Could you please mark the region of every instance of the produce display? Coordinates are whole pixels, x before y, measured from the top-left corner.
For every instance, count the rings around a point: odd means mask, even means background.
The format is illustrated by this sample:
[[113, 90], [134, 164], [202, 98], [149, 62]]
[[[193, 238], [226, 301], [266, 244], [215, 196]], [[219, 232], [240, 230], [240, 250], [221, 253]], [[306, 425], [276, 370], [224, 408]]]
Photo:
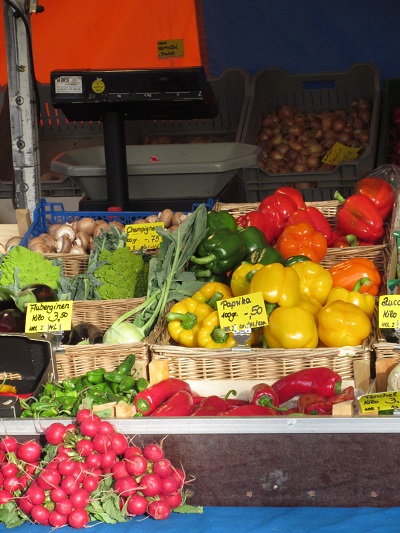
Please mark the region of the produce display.
[[161, 444], [149, 444], [144, 446], [128, 439], [123, 433], [118, 432], [110, 422], [101, 419], [89, 409], [82, 409], [77, 412], [74, 423], [66, 425], [55, 421], [42, 432], [46, 443], [42, 445], [34, 440], [17, 441], [16, 437], [4, 436], [0, 442], [0, 522], [10, 529], [27, 522], [58, 528], [66, 525], [78, 529], [101, 522], [113, 524], [147, 516], [157, 520], [167, 519], [171, 512], [202, 512], [202, 507], [187, 506], [185, 486], [190, 480], [180, 465], [176, 467], [166, 456]]
[[272, 174], [279, 173], [285, 174], [293, 172], [298, 173], [304, 173], [330, 171], [335, 167], [323, 162], [323, 158], [336, 142], [349, 147], [363, 149], [369, 143], [372, 102], [361, 98], [351, 104], [348, 109], [334, 109], [317, 114], [311, 113], [305, 113], [291, 106], [285, 105], [262, 117], [262, 127], [257, 136], [257, 143], [263, 150], [259, 166], [267, 172]]

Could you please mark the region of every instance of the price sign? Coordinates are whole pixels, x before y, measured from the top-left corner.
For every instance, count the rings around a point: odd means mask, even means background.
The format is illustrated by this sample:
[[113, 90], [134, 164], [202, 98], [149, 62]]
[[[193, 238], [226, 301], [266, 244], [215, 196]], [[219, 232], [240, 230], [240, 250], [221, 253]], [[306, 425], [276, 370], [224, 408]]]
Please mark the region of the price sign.
[[247, 327], [254, 328], [260, 327], [268, 324], [268, 319], [265, 307], [265, 303], [261, 292], [250, 294], [222, 300], [217, 302], [217, 308], [220, 320], [220, 327], [229, 331], [242, 330]]
[[125, 226], [125, 230], [127, 233], [127, 239], [126, 246], [133, 250], [139, 250], [143, 248], [152, 249], [159, 248], [162, 238], [155, 229], [159, 227], [164, 228], [164, 222], [155, 222], [153, 223], [133, 224]]
[[344, 145], [338, 142], [337, 141], [322, 159], [322, 163], [323, 162], [330, 165], [336, 166], [345, 161], [354, 160], [358, 158], [361, 148], [352, 148]]
[[379, 297], [379, 302], [378, 319], [380, 328], [395, 328], [400, 327], [400, 295], [384, 295]]
[[71, 330], [73, 301], [59, 301], [57, 302], [45, 302], [31, 303], [27, 305], [25, 328], [25, 333], [49, 332], [58, 331], [66, 331]]
[[394, 391], [392, 392], [387, 392], [368, 394], [361, 396], [358, 401], [362, 413], [385, 411], [389, 411], [395, 409], [400, 409], [400, 391]]

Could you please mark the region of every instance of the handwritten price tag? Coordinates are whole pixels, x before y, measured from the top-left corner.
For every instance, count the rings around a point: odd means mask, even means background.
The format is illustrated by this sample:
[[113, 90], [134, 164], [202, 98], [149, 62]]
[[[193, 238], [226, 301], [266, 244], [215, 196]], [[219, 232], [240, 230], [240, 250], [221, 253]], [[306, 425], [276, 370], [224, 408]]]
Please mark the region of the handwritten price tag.
[[400, 408], [400, 391], [394, 391], [392, 392], [386, 392], [369, 394], [361, 396], [358, 400], [361, 412], [364, 413], [380, 411], [386, 411]]
[[154, 223], [134, 224], [125, 226], [125, 230], [127, 233], [127, 241], [126, 246], [133, 250], [139, 250], [143, 248], [152, 249], [159, 248], [162, 238], [157, 232], [155, 228], [159, 227], [164, 228], [164, 222], [156, 222]]
[[247, 327], [254, 328], [260, 327], [268, 324], [268, 319], [265, 307], [265, 303], [261, 292], [231, 298], [217, 302], [217, 308], [219, 315], [221, 328], [226, 329], [229, 331], [242, 330]]
[[380, 328], [393, 328], [400, 327], [400, 295], [384, 295], [379, 297], [379, 301], [378, 318]]
[[61, 301], [57, 302], [49, 302], [31, 303], [27, 305], [25, 328], [25, 333], [42, 332], [65, 331], [71, 330], [73, 301]]
[[322, 162], [326, 163], [330, 165], [336, 166], [345, 161], [354, 160], [358, 158], [361, 148], [352, 148], [344, 145], [338, 142], [337, 141], [322, 159]]

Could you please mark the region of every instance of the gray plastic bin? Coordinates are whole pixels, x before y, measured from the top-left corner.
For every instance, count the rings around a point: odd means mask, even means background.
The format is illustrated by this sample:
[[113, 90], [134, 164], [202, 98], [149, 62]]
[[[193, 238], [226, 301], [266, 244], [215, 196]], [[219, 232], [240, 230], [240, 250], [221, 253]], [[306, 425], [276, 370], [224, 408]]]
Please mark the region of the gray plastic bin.
[[359, 98], [369, 99], [373, 104], [369, 143], [363, 152], [356, 160], [342, 163], [332, 171], [328, 172], [269, 174], [259, 168], [245, 168], [239, 174], [239, 185], [242, 202], [256, 202], [273, 193], [276, 188], [283, 185], [295, 186], [302, 190], [304, 196], [307, 201], [331, 200], [333, 193], [338, 190], [345, 194], [352, 189], [356, 181], [374, 168], [378, 141], [378, 133], [381, 95], [379, 73], [373, 65], [359, 62], [346, 71], [308, 74], [290, 74], [279, 68], [270, 68], [257, 73], [250, 82], [249, 101], [241, 138], [241, 142], [252, 144], [257, 142], [257, 135], [261, 128], [262, 118], [266, 113], [270, 113], [283, 105], [290, 105], [304, 112], [319, 113], [323, 111], [347, 107]]
[[[260, 149], [254, 145], [231, 142], [225, 143], [159, 145], [127, 145], [127, 162], [129, 198], [137, 199], [216, 198], [219, 194], [241, 168], [256, 165], [260, 156]], [[61, 154], [51, 161], [51, 170], [71, 178], [91, 200], [107, 199], [107, 186], [104, 148], [100, 146], [69, 151]]]

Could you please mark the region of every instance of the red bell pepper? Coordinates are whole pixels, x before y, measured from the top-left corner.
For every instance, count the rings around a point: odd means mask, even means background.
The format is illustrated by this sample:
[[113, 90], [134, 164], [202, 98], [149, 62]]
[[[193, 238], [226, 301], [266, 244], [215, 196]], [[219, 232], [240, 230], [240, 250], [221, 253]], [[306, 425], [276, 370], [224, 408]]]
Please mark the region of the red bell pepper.
[[206, 397], [202, 400], [193, 413], [192, 416], [215, 416], [230, 409], [225, 400], [215, 395], [211, 395], [213, 396]]
[[191, 389], [188, 383], [177, 378], [168, 378], [161, 381], [138, 393], [134, 399], [134, 406], [138, 412], [145, 416], [149, 415], [163, 403], [177, 392], [178, 392], [183, 390], [191, 394]]
[[260, 405], [268, 407], [279, 407], [279, 399], [277, 394], [270, 385], [263, 383], [255, 384], [250, 391], [249, 398], [249, 403], [251, 404]]
[[376, 176], [370, 176], [361, 179], [355, 183], [355, 194], [362, 194], [368, 196], [373, 202], [376, 208], [384, 220], [388, 218], [392, 212], [395, 200], [395, 193], [393, 188], [390, 183]]
[[232, 416], [237, 417], [242, 416], [246, 417], [247, 416], [276, 416], [280, 414], [274, 409], [266, 407], [260, 405], [248, 404], [250, 405], [245, 405], [234, 408], [227, 411], [218, 415], [219, 416]]
[[265, 234], [269, 244], [274, 238], [275, 232], [271, 225], [268, 222], [264, 215], [258, 211], [252, 211], [240, 216], [236, 220], [237, 226], [244, 229], [250, 226], [255, 226]]
[[309, 207], [297, 209], [294, 213], [292, 213], [289, 217], [286, 223], [286, 226], [293, 225], [303, 222], [305, 222], [312, 225], [314, 228], [325, 236], [327, 240], [327, 245], [330, 246], [333, 238], [333, 234], [332, 229], [328, 221], [323, 213], [314, 206], [307, 206]]
[[359, 239], [367, 241], [374, 242], [381, 238], [384, 233], [383, 220], [381, 215], [370, 198], [363, 194], [353, 194], [346, 199], [337, 191], [333, 197], [343, 203], [338, 212], [338, 228], [346, 234], [353, 234]]
[[286, 194], [278, 193], [279, 194], [274, 194], [263, 199], [259, 206], [259, 211], [263, 214], [272, 233], [272, 240], [269, 239], [269, 244], [274, 245], [277, 239], [284, 229], [286, 222], [290, 215], [295, 212], [297, 208], [297, 204], [291, 197]]
[[347, 234], [343, 233], [340, 229], [336, 228], [333, 232], [332, 241], [330, 248], [344, 248], [362, 246], [370, 246], [374, 244], [373, 242], [359, 240], [354, 234]]
[[193, 408], [193, 398], [191, 394], [185, 390], [180, 390], [167, 399], [165, 402], [152, 412], [151, 416], [188, 416], [192, 414]]
[[299, 411], [309, 415], [332, 415], [333, 405], [351, 400], [355, 400], [354, 390], [354, 386], [350, 386], [339, 393], [328, 398], [325, 398], [319, 395], [311, 393], [301, 395], [298, 400]]
[[302, 193], [297, 189], [293, 187], [286, 186], [282, 186], [282, 187], [277, 188], [274, 193], [275, 194], [285, 194], [289, 196], [295, 201], [298, 208], [305, 208], [306, 206]]
[[327, 398], [339, 392], [341, 388], [341, 384], [342, 380], [339, 374], [327, 367], [316, 367], [301, 370], [290, 374], [276, 381], [272, 386], [274, 390], [278, 395], [280, 405], [297, 396], [304, 393], [313, 392]]

